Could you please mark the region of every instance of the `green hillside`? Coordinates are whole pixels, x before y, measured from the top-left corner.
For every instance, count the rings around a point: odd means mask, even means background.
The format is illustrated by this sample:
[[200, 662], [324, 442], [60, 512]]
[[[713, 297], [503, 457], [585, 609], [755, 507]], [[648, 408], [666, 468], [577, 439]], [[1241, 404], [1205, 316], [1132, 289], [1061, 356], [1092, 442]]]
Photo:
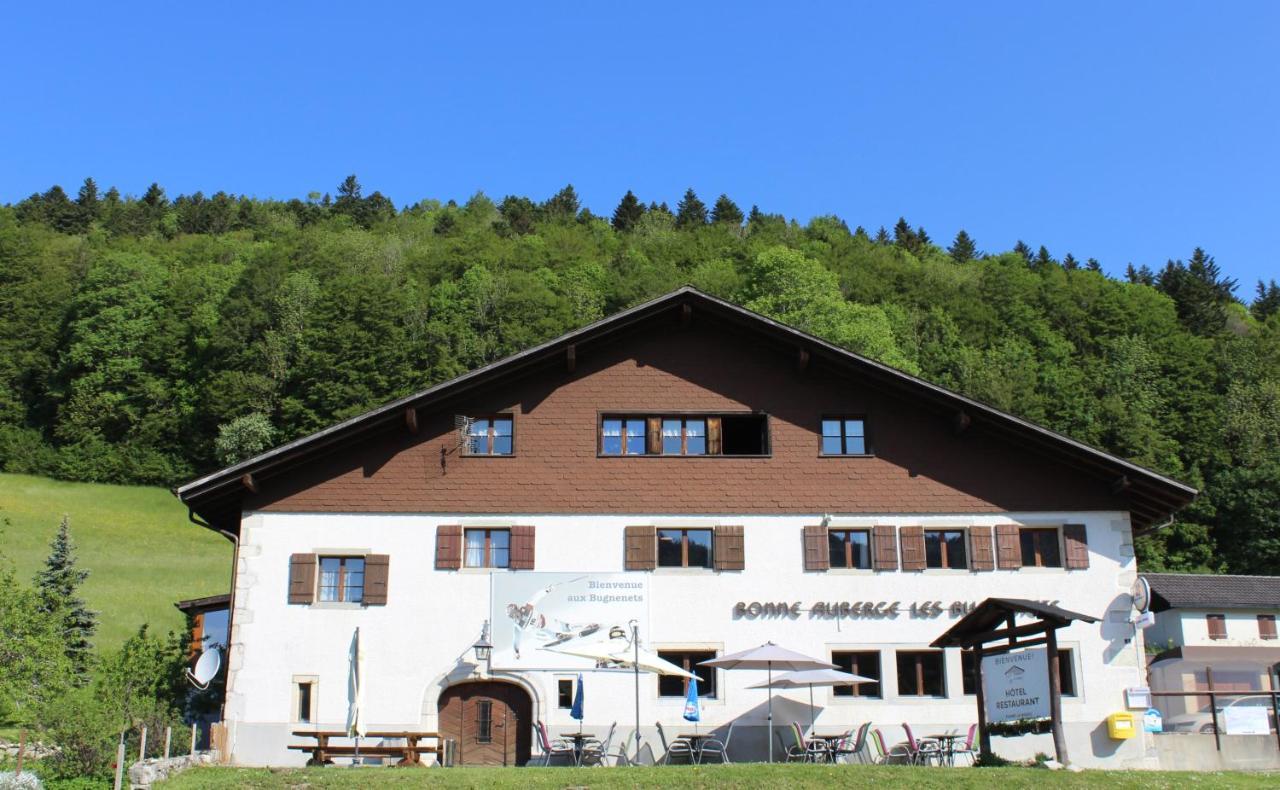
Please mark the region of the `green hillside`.
[[15, 562], [20, 578], [30, 579], [43, 562], [62, 515], [68, 515], [81, 566], [91, 571], [83, 591], [89, 606], [100, 613], [100, 627], [96, 642], [98, 649], [113, 649], [145, 622], [160, 633], [184, 627], [182, 615], [172, 606], [175, 600], [227, 592], [229, 585], [231, 546], [228, 540], [188, 522], [186, 508], [163, 488], [60, 482], [34, 476], [0, 474], [0, 517], [10, 522], [0, 540], [1, 551]]

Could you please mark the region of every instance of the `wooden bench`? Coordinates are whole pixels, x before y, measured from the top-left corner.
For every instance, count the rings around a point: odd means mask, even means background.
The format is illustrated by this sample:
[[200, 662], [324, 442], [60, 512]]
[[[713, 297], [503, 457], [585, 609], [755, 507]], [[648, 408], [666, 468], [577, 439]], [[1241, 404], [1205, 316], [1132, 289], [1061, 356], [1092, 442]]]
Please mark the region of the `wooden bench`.
[[[330, 740], [337, 738], [348, 738], [346, 731], [295, 730], [291, 733], [295, 736], [316, 739], [316, 744], [290, 744], [287, 749], [311, 752], [307, 765], [331, 765], [333, 756], [353, 756], [357, 754], [372, 757], [400, 757], [397, 766], [421, 766], [421, 753], [433, 753], [440, 759], [442, 746], [438, 733], [402, 731], [390, 732], [369, 732], [361, 739], [378, 740], [390, 739], [403, 740], [405, 744], [393, 745], [369, 744], [361, 743], [358, 748], [354, 745], [331, 745]], [[418, 744], [423, 739], [434, 739], [437, 745], [426, 747]]]

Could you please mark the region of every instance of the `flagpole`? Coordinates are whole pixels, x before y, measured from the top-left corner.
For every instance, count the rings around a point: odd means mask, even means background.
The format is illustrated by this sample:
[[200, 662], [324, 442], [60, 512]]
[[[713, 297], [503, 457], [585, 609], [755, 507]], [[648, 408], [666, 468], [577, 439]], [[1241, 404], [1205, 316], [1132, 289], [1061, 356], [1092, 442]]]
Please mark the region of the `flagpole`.
[[640, 720], [640, 693], [639, 670], [638, 641], [638, 625], [636, 620], [630, 620], [632, 629], [634, 656], [633, 665], [635, 700], [635, 745], [636, 749], [634, 765], [639, 765], [641, 743]]
[[767, 737], [769, 748], [769, 763], [773, 763], [773, 733], [772, 700], [772, 682], [771, 673], [772, 663], [770, 660], [767, 664], [767, 683], [769, 687], [768, 710], [768, 730]]

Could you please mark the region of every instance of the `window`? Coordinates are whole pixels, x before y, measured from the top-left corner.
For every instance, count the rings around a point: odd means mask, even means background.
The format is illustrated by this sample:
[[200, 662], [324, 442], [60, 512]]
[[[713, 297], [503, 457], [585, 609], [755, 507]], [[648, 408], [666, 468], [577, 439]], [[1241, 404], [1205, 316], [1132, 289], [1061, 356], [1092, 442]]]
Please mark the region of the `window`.
[[661, 451], [663, 455], [707, 455], [707, 420], [703, 418], [663, 418], [662, 423], [662, 438]]
[[868, 530], [828, 530], [828, 543], [831, 568], [846, 568], [867, 569], [871, 568], [870, 547], [870, 534]]
[[874, 683], [861, 683], [851, 686], [837, 686], [832, 689], [834, 696], [878, 698], [882, 696], [881, 687], [881, 670], [880, 653], [876, 651], [833, 651], [831, 660], [840, 670], [874, 679]]
[[926, 568], [939, 568], [962, 569], [967, 568], [966, 543], [964, 530], [924, 530]]
[[714, 529], [657, 529], [658, 549], [658, 567], [690, 567], [713, 568], [713, 537]]
[[645, 420], [641, 418], [607, 418], [602, 421], [601, 452], [605, 455], [644, 455], [646, 450]]
[[1021, 528], [1019, 532], [1022, 562], [1023, 567], [1051, 567], [1058, 568], [1062, 567], [1061, 553], [1058, 532], [1057, 528]]
[[323, 602], [342, 602], [359, 603], [363, 601], [364, 585], [364, 568], [365, 562], [363, 557], [320, 557], [319, 600]]
[[557, 707], [561, 709], [571, 709], [573, 704], [574, 692], [574, 679], [559, 679], [557, 682]]
[[510, 529], [465, 529], [465, 566], [475, 568], [509, 568], [510, 552]]
[[504, 456], [513, 454], [513, 418], [509, 415], [497, 415], [492, 417], [474, 418], [468, 433], [469, 439], [467, 447], [469, 455], [489, 455]]
[[[699, 662], [716, 658], [716, 651], [671, 651], [659, 650], [658, 656], [697, 676], [698, 680], [698, 694], [700, 698], [716, 698], [716, 673], [713, 667], [699, 666]], [[685, 697], [688, 692], [688, 680], [682, 677], [661, 675], [658, 680], [660, 697]]]
[[1207, 614], [1206, 619], [1208, 630], [1208, 635], [1211, 640], [1221, 640], [1226, 638], [1226, 630], [1225, 615], [1221, 614]]
[[867, 450], [864, 420], [860, 418], [823, 418], [822, 423], [822, 455], [867, 455]]
[[942, 651], [899, 651], [896, 655], [898, 678], [898, 692], [900, 696], [930, 696], [941, 697], [946, 695], [943, 655]]
[[1260, 639], [1267, 640], [1277, 640], [1276, 619], [1275, 615], [1269, 614], [1257, 615], [1257, 620]]
[[482, 699], [477, 701], [476, 726], [476, 730], [477, 734], [476, 739], [478, 743], [488, 743], [492, 742], [492, 700]]
[[768, 454], [767, 416], [762, 414], [733, 414], [723, 415], [701, 414], [665, 414], [661, 415], [605, 415], [600, 422], [599, 453], [606, 456], [759, 456]]
[[[1060, 692], [1064, 696], [1077, 696], [1072, 649], [1059, 648], [1058, 655]], [[978, 667], [974, 650], [963, 650], [961, 655], [963, 686], [963, 694], [968, 695], [976, 694], [978, 678]]]
[[314, 723], [314, 681], [297, 682], [296, 691], [296, 721], [300, 723]]

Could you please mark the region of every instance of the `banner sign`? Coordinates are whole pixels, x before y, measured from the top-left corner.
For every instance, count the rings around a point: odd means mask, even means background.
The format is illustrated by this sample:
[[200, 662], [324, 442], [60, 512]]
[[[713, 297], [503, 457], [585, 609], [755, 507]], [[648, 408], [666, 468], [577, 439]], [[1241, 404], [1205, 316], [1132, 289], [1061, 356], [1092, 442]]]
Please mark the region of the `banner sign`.
[[580, 671], [596, 668], [596, 660], [558, 652], [606, 640], [612, 631], [619, 628], [629, 637], [631, 620], [638, 621], [643, 639], [648, 613], [648, 578], [635, 574], [521, 573], [495, 573], [491, 577], [491, 639], [494, 646], [490, 662], [493, 669], [554, 669]]
[[1269, 708], [1250, 706], [1227, 706], [1222, 712], [1225, 723], [1225, 730], [1227, 734], [1237, 735], [1270, 735]]
[[994, 723], [1046, 718], [1050, 716], [1049, 681], [1045, 648], [1038, 648], [983, 657], [981, 670], [987, 722]]

